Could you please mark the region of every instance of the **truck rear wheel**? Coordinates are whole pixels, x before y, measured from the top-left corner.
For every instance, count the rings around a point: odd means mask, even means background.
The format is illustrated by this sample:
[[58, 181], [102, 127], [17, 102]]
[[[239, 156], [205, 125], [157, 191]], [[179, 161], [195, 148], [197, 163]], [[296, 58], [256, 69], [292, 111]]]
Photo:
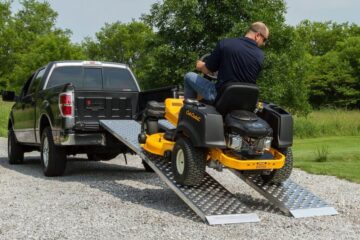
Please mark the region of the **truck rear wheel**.
[[24, 156], [24, 150], [22, 145], [17, 141], [14, 131], [11, 129], [9, 129], [8, 132], [8, 160], [9, 164], [20, 164], [23, 162]]
[[154, 170], [147, 164], [145, 160], [142, 160], [142, 163], [146, 172], [154, 172]]
[[180, 184], [189, 186], [193, 186], [199, 184], [202, 180], [204, 176], [206, 164], [206, 158], [205, 160], [206, 155], [204, 149], [194, 147], [190, 141], [190, 140], [185, 137], [180, 137], [176, 142], [171, 156], [172, 162], [172, 168], [174, 176], [175, 181]]
[[41, 160], [43, 167], [43, 171], [45, 176], [60, 176], [64, 173], [66, 165], [66, 153], [65, 149], [55, 145], [53, 141], [52, 131], [51, 131], [50, 127], [46, 127], [43, 132], [42, 136], [41, 147]]
[[262, 179], [266, 182], [276, 183], [277, 184], [281, 183], [285, 181], [290, 177], [293, 167], [293, 160], [292, 149], [290, 148], [286, 148], [288, 149], [281, 150], [280, 152], [285, 155], [286, 159], [285, 160], [285, 166], [284, 164], [283, 168], [274, 170], [268, 175], [261, 175]]

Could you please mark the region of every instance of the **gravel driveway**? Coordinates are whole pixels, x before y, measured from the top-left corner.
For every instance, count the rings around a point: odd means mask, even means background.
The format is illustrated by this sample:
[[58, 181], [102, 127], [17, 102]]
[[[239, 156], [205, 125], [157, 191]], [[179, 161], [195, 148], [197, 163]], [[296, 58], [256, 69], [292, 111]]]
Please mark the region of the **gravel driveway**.
[[48, 178], [42, 176], [39, 153], [28, 154], [23, 165], [9, 165], [7, 161], [6, 138], [0, 138], [0, 239], [207, 239], [344, 239], [360, 239], [360, 185], [341, 180], [334, 177], [311, 175], [299, 170], [293, 172], [292, 179], [309, 189], [336, 208], [340, 215], [295, 219], [284, 215], [248, 186], [229, 173], [214, 173], [215, 177], [242, 200], [250, 204], [261, 219], [261, 223], [252, 223], [210, 226], [204, 223], [153, 173], [144, 172], [140, 159], [136, 157], [129, 157], [127, 166], [122, 157], [106, 162], [86, 162], [81, 157], [72, 159], [68, 163], [64, 177]]

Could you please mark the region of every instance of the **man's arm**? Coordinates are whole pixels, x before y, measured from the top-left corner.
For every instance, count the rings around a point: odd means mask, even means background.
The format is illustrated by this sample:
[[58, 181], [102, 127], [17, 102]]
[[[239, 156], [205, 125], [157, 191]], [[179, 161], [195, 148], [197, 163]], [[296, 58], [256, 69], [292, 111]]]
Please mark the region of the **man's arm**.
[[205, 62], [204, 62], [200, 60], [199, 59], [196, 63], [196, 68], [197, 70], [202, 72], [204, 74], [208, 75], [210, 74], [211, 76], [212, 72], [206, 67]]

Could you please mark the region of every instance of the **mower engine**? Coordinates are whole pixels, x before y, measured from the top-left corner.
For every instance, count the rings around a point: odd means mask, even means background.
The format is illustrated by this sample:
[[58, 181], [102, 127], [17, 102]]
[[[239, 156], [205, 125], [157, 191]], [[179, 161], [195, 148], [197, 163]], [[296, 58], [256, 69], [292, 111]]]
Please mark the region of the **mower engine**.
[[241, 110], [236, 110], [228, 114], [225, 119], [226, 130], [225, 131], [225, 138], [227, 146], [230, 150], [237, 154], [240, 154], [247, 157], [263, 155], [265, 151], [269, 151], [271, 147], [272, 139], [272, 130], [268, 123], [258, 117], [255, 113], [247, 111]]
[[257, 138], [245, 137], [240, 136], [242, 135], [236, 134], [231, 133], [226, 136], [226, 143], [228, 148], [232, 150], [236, 153], [241, 153], [242, 155], [251, 156], [256, 156], [264, 154], [265, 151], [269, 151], [271, 147], [272, 137]]

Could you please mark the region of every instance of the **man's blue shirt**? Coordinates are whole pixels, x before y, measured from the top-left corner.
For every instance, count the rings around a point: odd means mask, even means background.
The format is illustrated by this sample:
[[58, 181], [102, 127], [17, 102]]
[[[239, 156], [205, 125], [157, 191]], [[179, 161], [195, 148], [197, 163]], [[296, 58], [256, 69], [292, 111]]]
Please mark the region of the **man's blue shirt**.
[[216, 86], [217, 92], [226, 82], [235, 81], [251, 83], [256, 83], [256, 79], [261, 69], [264, 59], [264, 52], [259, 48], [254, 40], [244, 37], [239, 38], [225, 39], [220, 41], [212, 53], [206, 60], [206, 67], [212, 72], [218, 71], [218, 79]]

